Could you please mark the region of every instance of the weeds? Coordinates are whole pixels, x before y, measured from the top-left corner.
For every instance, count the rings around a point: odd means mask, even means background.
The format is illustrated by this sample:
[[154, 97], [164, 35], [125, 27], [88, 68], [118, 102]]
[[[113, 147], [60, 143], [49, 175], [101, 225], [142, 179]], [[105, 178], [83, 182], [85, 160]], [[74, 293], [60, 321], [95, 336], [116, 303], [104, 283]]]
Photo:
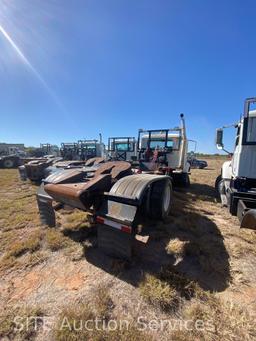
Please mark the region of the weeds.
[[41, 308], [35, 307], [13, 307], [13, 308], [2, 310], [0, 314], [0, 339], [14, 340], [25, 341], [30, 340], [34, 340], [40, 327], [42, 324], [42, 317], [44, 313]]
[[[129, 340], [134, 341], [150, 341], [151, 337], [143, 333], [132, 324], [128, 323], [123, 324], [123, 321], [117, 320], [110, 320], [112, 321], [111, 325], [105, 320], [101, 318], [93, 312], [87, 304], [79, 304], [74, 307], [66, 307], [59, 316], [53, 331], [55, 341], [73, 341], [90, 340], [99, 341], [103, 340], [110, 341], [125, 341]], [[118, 328], [113, 328], [114, 324]]]
[[166, 266], [161, 269], [160, 275], [159, 278], [166, 282], [180, 294], [180, 296], [184, 297], [187, 299], [191, 299], [191, 297], [204, 298], [206, 294], [197, 283], [190, 279], [189, 279], [184, 275], [178, 272], [171, 266]]
[[47, 247], [48, 248], [52, 251], [57, 251], [70, 245], [71, 243], [72, 242], [59, 231], [56, 229], [50, 229], [50, 228], [45, 231], [45, 240]]
[[225, 340], [229, 341], [238, 340], [253, 340], [256, 336], [256, 324], [255, 320], [244, 307], [240, 307], [232, 302], [223, 302], [214, 295], [210, 295], [206, 301], [198, 301], [194, 302], [184, 310], [184, 318], [192, 320], [194, 326], [198, 320], [203, 321], [204, 328], [200, 329], [193, 328], [192, 335], [195, 337], [202, 338], [213, 341], [219, 340], [217, 341]]
[[20, 241], [16, 241], [13, 245], [11, 245], [6, 255], [7, 258], [14, 257], [19, 257], [25, 253], [28, 252], [32, 253], [36, 251], [40, 248], [40, 244], [42, 239], [42, 234], [40, 230], [33, 232], [28, 238]]
[[109, 293], [109, 289], [108, 287], [104, 285], [100, 285], [95, 291], [94, 293], [95, 297], [95, 307], [98, 316], [105, 319], [109, 319], [111, 315], [111, 313], [114, 307], [114, 305]]
[[139, 287], [141, 294], [145, 299], [153, 305], [159, 307], [164, 310], [168, 311], [169, 310], [175, 310], [179, 304], [179, 296], [177, 292], [174, 288], [170, 286], [168, 282], [163, 281], [155, 276], [150, 274], [146, 274], [142, 282]]
[[185, 247], [188, 242], [186, 241], [182, 241], [177, 238], [170, 240], [165, 249], [166, 249], [166, 252], [170, 255], [174, 255], [178, 257], [183, 257], [185, 253]]

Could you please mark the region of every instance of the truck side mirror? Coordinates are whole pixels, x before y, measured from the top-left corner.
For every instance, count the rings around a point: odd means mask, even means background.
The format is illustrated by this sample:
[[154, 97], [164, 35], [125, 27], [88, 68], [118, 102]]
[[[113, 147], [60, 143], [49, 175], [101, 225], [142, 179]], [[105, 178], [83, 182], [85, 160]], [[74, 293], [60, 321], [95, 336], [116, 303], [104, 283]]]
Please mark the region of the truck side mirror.
[[223, 130], [224, 129], [220, 128], [216, 130], [216, 143], [217, 149], [222, 149], [224, 148], [223, 139]]

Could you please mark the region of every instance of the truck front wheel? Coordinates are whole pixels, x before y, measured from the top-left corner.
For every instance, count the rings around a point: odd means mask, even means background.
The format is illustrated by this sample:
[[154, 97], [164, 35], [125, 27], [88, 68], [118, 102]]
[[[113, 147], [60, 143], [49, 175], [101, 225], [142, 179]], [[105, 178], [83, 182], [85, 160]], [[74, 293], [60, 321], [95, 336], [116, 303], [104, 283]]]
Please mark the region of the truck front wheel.
[[14, 160], [12, 159], [8, 159], [7, 157], [7, 159], [3, 161], [3, 167], [8, 169], [13, 168], [14, 168], [15, 164]]
[[215, 183], [215, 190], [217, 198], [220, 198], [221, 190], [222, 179], [222, 175], [220, 175], [216, 178]]

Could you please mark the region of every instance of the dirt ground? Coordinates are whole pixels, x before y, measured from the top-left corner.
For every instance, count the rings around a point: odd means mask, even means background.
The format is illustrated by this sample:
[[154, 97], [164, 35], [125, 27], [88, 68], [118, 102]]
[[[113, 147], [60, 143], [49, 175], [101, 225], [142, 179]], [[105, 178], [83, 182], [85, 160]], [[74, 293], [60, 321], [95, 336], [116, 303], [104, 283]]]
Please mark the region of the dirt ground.
[[[20, 182], [17, 170], [0, 170], [0, 340], [83, 340], [120, 340], [140, 340], [144, 338], [158, 340], [256, 340], [256, 270], [256, 231], [240, 230], [237, 218], [230, 215], [215, 198], [214, 184], [223, 160], [209, 159], [207, 169], [191, 171], [191, 188], [174, 191], [172, 212], [167, 222], [162, 223], [146, 222], [142, 227], [144, 234], [149, 236], [147, 243], [136, 241], [133, 261], [129, 263], [105, 256], [97, 249], [95, 227], [90, 226], [85, 213], [77, 211], [58, 211], [58, 229], [50, 229], [40, 225], [35, 196], [37, 187], [29, 182]], [[127, 320], [136, 330], [129, 334], [98, 334], [93, 331], [91, 335], [81, 332], [61, 333], [56, 330], [61, 316], [68, 314], [72, 316], [86, 316], [78, 313], [84, 306], [108, 320], [112, 319], [116, 321]], [[16, 329], [13, 320], [15, 315], [29, 316], [36, 313], [40, 322], [33, 331], [25, 333]], [[161, 321], [185, 321], [189, 319], [195, 321], [199, 319], [209, 325], [211, 322], [211, 328], [191, 329], [169, 325], [162, 326]], [[138, 333], [136, 327], [138, 320], [143, 322], [144, 329]]]

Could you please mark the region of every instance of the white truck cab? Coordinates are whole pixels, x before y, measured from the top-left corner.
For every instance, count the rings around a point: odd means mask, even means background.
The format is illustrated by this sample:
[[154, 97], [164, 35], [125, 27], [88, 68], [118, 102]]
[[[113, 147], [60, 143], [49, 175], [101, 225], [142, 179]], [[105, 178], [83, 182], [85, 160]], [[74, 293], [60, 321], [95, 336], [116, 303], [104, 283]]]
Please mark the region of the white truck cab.
[[110, 137], [108, 140], [108, 156], [111, 160], [120, 161], [133, 161], [136, 159], [137, 153], [136, 142], [135, 137]]
[[[256, 208], [256, 110], [252, 110], [251, 108], [256, 102], [256, 98], [249, 98], [245, 100], [244, 113], [239, 122], [232, 125], [237, 130], [235, 142], [234, 152], [230, 161], [224, 162], [221, 170], [221, 174], [216, 180], [216, 189], [220, 195], [221, 201], [223, 205], [228, 207], [231, 214], [238, 216], [241, 223], [241, 227], [256, 228], [256, 214], [254, 208]], [[231, 126], [225, 126], [216, 130], [216, 144], [218, 149], [225, 151], [223, 141], [223, 129]]]
[[140, 164], [140, 169], [145, 172], [152, 171], [160, 171], [163, 173], [172, 177], [174, 183], [186, 186], [189, 186], [189, 175], [190, 165], [187, 159], [187, 154], [188, 142], [186, 134], [185, 120], [183, 114], [181, 114], [181, 123], [180, 127], [170, 128], [172, 129], [146, 130], [140, 129], [139, 131], [137, 147], [138, 160]]

